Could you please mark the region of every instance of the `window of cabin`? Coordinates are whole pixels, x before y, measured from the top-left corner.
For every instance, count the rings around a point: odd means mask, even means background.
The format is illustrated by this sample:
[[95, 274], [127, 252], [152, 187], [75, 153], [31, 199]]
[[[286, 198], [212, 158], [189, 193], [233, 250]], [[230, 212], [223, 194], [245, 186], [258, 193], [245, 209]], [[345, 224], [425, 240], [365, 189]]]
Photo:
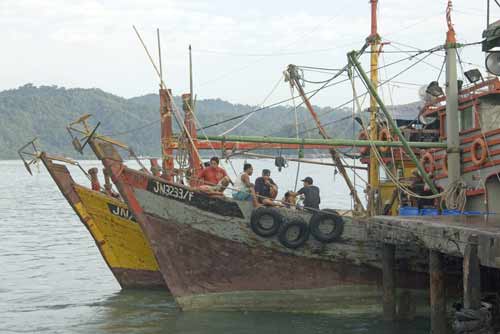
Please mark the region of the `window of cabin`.
[[459, 121], [460, 121], [459, 127], [460, 131], [462, 131], [470, 129], [474, 127], [474, 117], [473, 106], [468, 106], [470, 107], [465, 108], [462, 110], [460, 110], [460, 117]]

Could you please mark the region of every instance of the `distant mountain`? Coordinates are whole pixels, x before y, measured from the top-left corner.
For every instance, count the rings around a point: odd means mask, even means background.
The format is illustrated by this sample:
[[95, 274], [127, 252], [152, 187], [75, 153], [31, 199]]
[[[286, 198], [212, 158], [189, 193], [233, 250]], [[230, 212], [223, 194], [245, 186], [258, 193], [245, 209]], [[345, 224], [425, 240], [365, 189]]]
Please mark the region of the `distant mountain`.
[[[8, 159], [17, 158], [17, 149], [35, 136], [39, 138], [43, 150], [73, 156], [77, 156], [71, 144], [66, 128], [67, 124], [86, 113], [92, 114], [94, 122], [102, 122], [98, 132], [111, 135], [133, 147], [136, 154], [159, 156], [159, 96], [153, 94], [127, 99], [96, 89], [70, 89], [54, 86], [44, 86], [36, 87], [29, 83], [19, 88], [0, 92], [0, 159]], [[288, 106], [279, 106], [258, 111], [230, 134], [238, 135], [296, 136], [294, 108]], [[234, 104], [218, 99], [209, 99], [196, 101], [196, 114], [203, 127], [256, 109], [255, 106]], [[350, 109], [333, 110], [329, 108], [316, 108], [332, 137], [351, 138], [358, 130], [358, 126], [352, 122]], [[304, 108], [298, 108], [299, 128], [303, 137], [318, 137], [310, 116]], [[239, 119], [206, 129], [206, 134], [219, 134], [242, 121]], [[180, 107], [180, 99], [175, 97], [176, 105]], [[338, 119], [345, 119], [340, 122], [332, 122]]]

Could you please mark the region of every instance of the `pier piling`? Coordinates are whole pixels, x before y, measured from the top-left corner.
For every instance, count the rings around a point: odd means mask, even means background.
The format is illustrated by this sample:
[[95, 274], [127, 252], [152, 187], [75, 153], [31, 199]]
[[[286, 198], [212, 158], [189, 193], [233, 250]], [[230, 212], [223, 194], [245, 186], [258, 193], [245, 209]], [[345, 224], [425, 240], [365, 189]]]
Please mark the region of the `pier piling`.
[[478, 256], [478, 235], [471, 235], [469, 238], [465, 249], [463, 261], [463, 274], [464, 296], [464, 308], [467, 309], [478, 310], [481, 305], [480, 280], [480, 266]]
[[431, 322], [431, 334], [444, 334], [448, 332], [448, 329], [446, 315], [446, 306], [445, 283], [443, 268], [443, 261], [441, 253], [430, 249], [429, 254], [429, 267], [430, 289]]
[[384, 320], [390, 321], [395, 320], [396, 316], [396, 300], [395, 277], [395, 245], [389, 244], [384, 244], [382, 254], [382, 263], [383, 285], [383, 314]]

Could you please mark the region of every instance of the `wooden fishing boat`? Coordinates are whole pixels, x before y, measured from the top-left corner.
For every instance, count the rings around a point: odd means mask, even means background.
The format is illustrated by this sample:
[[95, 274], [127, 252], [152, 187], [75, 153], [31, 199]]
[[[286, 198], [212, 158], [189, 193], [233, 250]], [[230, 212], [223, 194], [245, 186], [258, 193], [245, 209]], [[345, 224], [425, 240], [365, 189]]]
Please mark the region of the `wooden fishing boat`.
[[90, 233], [107, 265], [122, 288], [155, 288], [168, 289], [160, 272], [154, 255], [135, 218], [129, 211], [125, 203], [117, 196], [112, 196], [111, 192], [101, 191], [97, 180], [93, 178], [93, 189], [78, 184], [72, 177], [66, 165], [67, 164], [78, 166], [80, 165], [71, 159], [49, 155], [47, 152], [36, 153], [35, 159], [42, 161], [47, 170], [61, 192]]
[[[336, 229], [325, 233], [323, 241], [308, 239], [309, 231], [301, 227], [315, 220], [332, 219], [330, 216], [283, 208], [254, 208], [251, 202], [211, 196], [195, 188], [168, 181], [162, 178], [126, 167], [112, 144], [98, 139], [91, 139], [90, 144], [112, 176], [113, 181], [139, 222], [151, 244], [170, 289], [181, 309], [320, 311], [342, 313], [372, 311], [379, 308], [381, 295], [380, 244], [366, 239], [364, 221], [347, 219], [342, 224], [339, 215], [333, 215], [337, 221]], [[398, 257], [407, 252], [415, 254], [413, 266], [402, 264], [398, 273], [398, 287], [409, 289], [424, 289], [428, 283], [424, 258], [418, 259], [418, 246], [410, 244]], [[414, 271], [420, 264], [422, 270]]]

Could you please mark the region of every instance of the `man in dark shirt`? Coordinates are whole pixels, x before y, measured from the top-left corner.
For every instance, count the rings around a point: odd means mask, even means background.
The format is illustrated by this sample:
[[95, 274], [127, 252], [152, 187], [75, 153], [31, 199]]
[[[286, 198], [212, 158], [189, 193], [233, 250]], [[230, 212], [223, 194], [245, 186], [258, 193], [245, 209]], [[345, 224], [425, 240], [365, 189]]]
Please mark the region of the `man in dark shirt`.
[[277, 187], [273, 180], [270, 177], [270, 170], [266, 169], [263, 169], [262, 176], [256, 179], [255, 184], [255, 192], [259, 203], [268, 206], [276, 206], [279, 204], [274, 202], [277, 194]]
[[318, 187], [313, 185], [313, 180], [311, 177], [307, 177], [302, 180], [303, 184], [303, 188], [292, 194], [299, 195], [304, 195], [304, 209], [314, 209], [319, 210], [320, 198], [320, 191]]

